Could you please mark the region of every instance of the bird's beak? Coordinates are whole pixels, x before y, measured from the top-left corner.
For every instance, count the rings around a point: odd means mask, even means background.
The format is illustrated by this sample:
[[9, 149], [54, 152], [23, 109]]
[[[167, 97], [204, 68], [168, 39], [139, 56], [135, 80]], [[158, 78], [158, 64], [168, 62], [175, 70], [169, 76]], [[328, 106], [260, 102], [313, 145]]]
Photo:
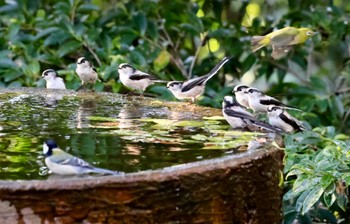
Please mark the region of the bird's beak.
[[170, 87], [166, 86], [167, 89]]
[[312, 36], [317, 35], [315, 34], [319, 34], [319, 32], [313, 32]]

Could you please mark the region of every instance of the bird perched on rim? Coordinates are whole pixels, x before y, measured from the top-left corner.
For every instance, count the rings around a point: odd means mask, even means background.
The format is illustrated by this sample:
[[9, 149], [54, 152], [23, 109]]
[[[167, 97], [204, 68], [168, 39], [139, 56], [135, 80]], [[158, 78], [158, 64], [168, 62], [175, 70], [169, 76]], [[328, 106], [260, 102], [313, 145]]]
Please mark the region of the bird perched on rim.
[[119, 77], [123, 85], [133, 90], [137, 90], [142, 91], [142, 95], [146, 89], [147, 87], [155, 83], [164, 83], [168, 81], [166, 81], [160, 80], [153, 76], [149, 74], [136, 69], [132, 66], [126, 63], [124, 63], [119, 65], [118, 69], [119, 75]]
[[295, 132], [301, 132], [306, 129], [302, 125], [300, 121], [293, 117], [287, 112], [282, 108], [277, 106], [270, 106], [266, 109], [268, 110], [268, 114], [269, 124], [275, 127], [276, 127], [280, 128], [286, 132], [290, 133]]
[[231, 57], [224, 57], [208, 74], [185, 81], [174, 81], [168, 82], [166, 88], [168, 88], [177, 99], [191, 99], [193, 103], [194, 102], [196, 98], [197, 98], [204, 93], [206, 82], [211, 79], [221, 68], [221, 67], [231, 59]]
[[255, 52], [265, 46], [271, 45], [273, 50], [271, 56], [275, 59], [279, 59], [285, 56], [293, 47], [293, 45], [303, 43], [309, 38], [318, 33], [313, 31], [309, 28], [303, 28], [285, 27], [285, 28], [274, 31], [264, 36], [253, 36], [251, 40], [251, 44], [252, 52]]
[[82, 85], [77, 89], [79, 90], [86, 84], [94, 85], [97, 80], [101, 81], [98, 76], [97, 72], [93, 65], [92, 65], [90, 61], [88, 61], [85, 57], [81, 57], [77, 60], [77, 64], [76, 71], [77, 75], [78, 75], [82, 82]]
[[41, 77], [45, 80], [46, 80], [46, 88], [49, 89], [66, 89], [65, 83], [61, 77], [58, 77], [58, 73], [54, 70], [52, 69], [48, 69], [44, 71], [43, 72]]
[[61, 175], [82, 175], [92, 173], [113, 175], [122, 174], [122, 172], [113, 171], [105, 169], [95, 167], [91, 165], [85, 161], [66, 152], [59, 148], [54, 140], [46, 140], [43, 145], [43, 153], [45, 156], [45, 164], [53, 173]]
[[246, 108], [249, 108], [248, 96], [247, 95], [245, 92], [249, 87], [250, 86], [242, 85], [238, 85], [234, 87], [233, 92], [235, 95], [236, 99], [238, 103]]
[[278, 100], [261, 92], [259, 89], [250, 87], [251, 88], [246, 89], [245, 93], [247, 94], [248, 98], [249, 108], [253, 110], [255, 112], [267, 112], [268, 105], [269, 106], [277, 106], [289, 109], [301, 111], [301, 110], [294, 107], [288, 106], [284, 104]]
[[282, 131], [268, 124], [257, 119], [249, 112], [234, 100], [232, 96], [225, 96], [222, 105], [222, 109], [223, 115], [227, 122], [230, 124], [232, 128], [237, 129], [245, 129], [254, 130], [254, 126], [260, 129], [264, 129], [268, 131], [279, 133]]

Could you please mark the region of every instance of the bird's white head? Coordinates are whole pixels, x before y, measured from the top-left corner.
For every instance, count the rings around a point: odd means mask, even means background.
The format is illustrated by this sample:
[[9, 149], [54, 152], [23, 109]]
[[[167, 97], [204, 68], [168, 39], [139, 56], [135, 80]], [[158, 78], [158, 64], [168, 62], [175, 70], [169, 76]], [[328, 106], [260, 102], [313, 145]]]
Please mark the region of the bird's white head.
[[167, 88], [172, 91], [177, 91], [181, 90], [181, 88], [183, 84], [183, 82], [179, 81], [170, 81], [172, 82], [168, 82], [166, 88]]
[[49, 81], [55, 79], [58, 75], [56, 71], [52, 69], [48, 69], [44, 71], [43, 72], [41, 77], [47, 81]]
[[126, 63], [123, 63], [119, 65], [118, 70], [119, 74], [121, 74], [131, 76], [133, 73], [134, 75], [134, 73], [136, 69], [130, 65]]
[[252, 87], [247, 89], [246, 88], [245, 93], [246, 93], [250, 96], [254, 97], [258, 97], [263, 95], [263, 94], [259, 89], [253, 88]]
[[78, 67], [91, 67], [91, 63], [84, 57], [80, 57], [77, 61], [77, 63], [76, 63]]
[[233, 92], [234, 93], [244, 93], [249, 87], [245, 85], [238, 85], [234, 87]]
[[284, 112], [283, 108], [276, 106], [269, 106], [267, 109], [268, 115], [271, 116], [278, 116], [282, 113]]
[[236, 106], [241, 107], [237, 102], [232, 96], [225, 96], [223, 100], [222, 105], [223, 108], [234, 107]]

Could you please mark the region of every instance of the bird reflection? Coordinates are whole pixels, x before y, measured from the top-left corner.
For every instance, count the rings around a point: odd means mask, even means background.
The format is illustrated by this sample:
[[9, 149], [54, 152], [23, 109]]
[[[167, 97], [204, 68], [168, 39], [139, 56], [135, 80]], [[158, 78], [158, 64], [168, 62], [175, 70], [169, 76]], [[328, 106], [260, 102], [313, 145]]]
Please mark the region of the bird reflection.
[[45, 106], [52, 107], [53, 107], [57, 106], [59, 101], [65, 96], [65, 91], [57, 90], [47, 90], [47, 94], [43, 97], [45, 98], [44, 101]]
[[139, 118], [141, 118], [143, 114], [139, 107], [132, 104], [124, 104], [123, 108], [120, 111], [118, 115], [119, 119], [120, 117], [119, 124], [119, 128], [123, 129], [124, 128], [131, 128], [136, 126], [135, 121], [134, 119]]
[[89, 128], [89, 119], [86, 117], [93, 116], [96, 108], [96, 101], [91, 99], [85, 99], [87, 100], [82, 100], [78, 109], [77, 118], [77, 128], [80, 129], [85, 128]]

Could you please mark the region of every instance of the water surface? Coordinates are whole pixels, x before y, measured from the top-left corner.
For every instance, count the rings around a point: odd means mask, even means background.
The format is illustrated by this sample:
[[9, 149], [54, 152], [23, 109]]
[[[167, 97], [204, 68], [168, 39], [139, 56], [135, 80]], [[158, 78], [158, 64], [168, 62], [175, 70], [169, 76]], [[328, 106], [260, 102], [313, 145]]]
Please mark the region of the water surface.
[[[22, 180], [37, 179], [47, 179], [50, 175], [44, 163], [44, 158], [42, 154], [42, 143], [49, 138], [56, 140], [59, 147], [76, 156], [81, 158], [98, 167], [122, 171], [127, 173], [159, 168], [211, 158], [217, 157], [227, 154], [238, 153], [247, 146], [248, 142], [256, 138], [255, 134], [247, 134], [243, 136], [238, 132], [225, 132], [230, 128], [225, 121], [211, 116], [218, 115], [218, 111], [204, 108], [199, 111], [199, 107], [183, 104], [171, 104], [153, 99], [136, 98], [104, 93], [77, 93], [70, 91], [51, 91], [32, 89], [26, 89], [19, 92], [15, 90], [4, 90], [0, 95], [0, 160], [1, 164], [0, 173], [0, 179]], [[204, 114], [208, 117], [203, 119]]]

